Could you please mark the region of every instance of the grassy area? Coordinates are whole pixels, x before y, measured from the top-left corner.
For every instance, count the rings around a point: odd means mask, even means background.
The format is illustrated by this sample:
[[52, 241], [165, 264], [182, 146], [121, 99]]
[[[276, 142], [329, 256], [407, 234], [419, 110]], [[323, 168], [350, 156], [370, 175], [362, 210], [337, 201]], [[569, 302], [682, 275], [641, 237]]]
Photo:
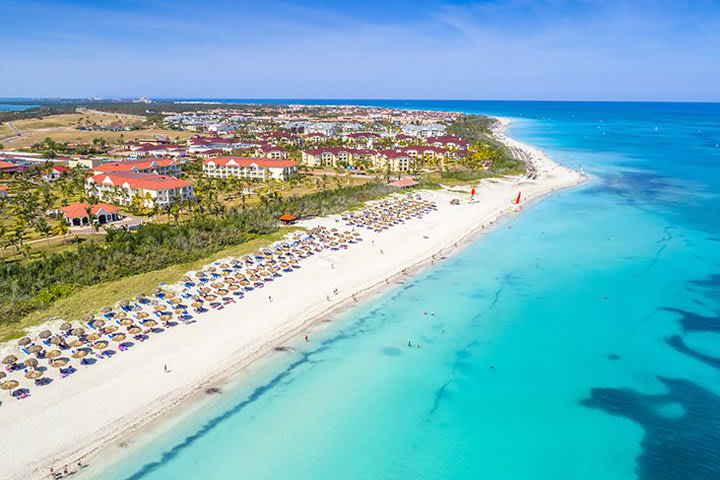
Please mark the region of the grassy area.
[[142, 117], [129, 115], [94, 112], [88, 112], [54, 115], [47, 116], [42, 118], [33, 119], [18, 120], [12, 123], [19, 129], [24, 131], [65, 127], [70, 127], [74, 128], [79, 125], [88, 125], [92, 124], [103, 125], [141, 125], [145, 119]]
[[61, 143], [65, 142], [73, 144], [77, 144], [81, 143], [86, 144], [91, 143], [93, 139], [98, 138], [104, 139], [110, 143], [118, 143], [121, 139], [124, 141], [143, 139], [151, 139], [156, 135], [164, 135], [174, 140], [178, 137], [183, 140], [196, 134], [192, 132], [160, 129], [150, 129], [119, 132], [87, 131], [83, 131], [62, 127], [64, 130], [49, 130], [31, 131], [19, 136], [7, 138], [1, 142], [8, 148], [26, 148], [36, 143], [41, 142], [48, 137], [57, 142]]
[[22, 336], [26, 328], [43, 323], [53, 317], [59, 317], [69, 321], [79, 320], [86, 312], [96, 312], [106, 305], [113, 305], [121, 300], [130, 299], [139, 293], [148, 294], [162, 282], [175, 283], [188, 271], [195, 270], [207, 264], [219, 259], [230, 256], [242, 256], [257, 250], [279, 240], [285, 235], [297, 229], [293, 227], [287, 227], [270, 234], [262, 236], [248, 242], [219, 251], [209, 257], [192, 262], [174, 265], [164, 269], [127, 277], [119, 280], [104, 283], [83, 288], [72, 295], [55, 302], [47, 309], [34, 312], [24, 318], [19, 322], [0, 326], [0, 341], [4, 341]]

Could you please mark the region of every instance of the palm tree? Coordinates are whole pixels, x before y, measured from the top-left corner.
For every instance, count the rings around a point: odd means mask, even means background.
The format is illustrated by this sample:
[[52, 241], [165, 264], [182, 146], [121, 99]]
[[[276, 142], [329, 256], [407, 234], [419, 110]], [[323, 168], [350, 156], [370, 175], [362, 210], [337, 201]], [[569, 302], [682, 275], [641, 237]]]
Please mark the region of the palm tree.
[[68, 221], [65, 217], [61, 217], [56, 225], [53, 227], [52, 231], [53, 235], [59, 236], [63, 236], [63, 243], [65, 243], [65, 239], [66, 235], [70, 233], [70, 225]]

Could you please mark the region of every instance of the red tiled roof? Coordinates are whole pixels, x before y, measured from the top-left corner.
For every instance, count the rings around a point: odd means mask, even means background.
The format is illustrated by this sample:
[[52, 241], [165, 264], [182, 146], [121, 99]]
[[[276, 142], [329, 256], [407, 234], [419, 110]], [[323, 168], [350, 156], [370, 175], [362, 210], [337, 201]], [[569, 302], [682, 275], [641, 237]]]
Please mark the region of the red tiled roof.
[[283, 168], [298, 166], [298, 163], [290, 160], [279, 160], [263, 158], [241, 157], [235, 157], [230, 156], [226, 157], [215, 157], [203, 161], [203, 164], [213, 163], [217, 165], [227, 165], [233, 161], [237, 166], [246, 167], [255, 165], [261, 168], [272, 168], [270, 167]]
[[66, 218], [83, 218], [87, 216], [87, 209], [90, 208], [92, 214], [97, 215], [102, 210], [110, 214], [120, 211], [118, 207], [104, 203], [100, 203], [92, 205], [85, 203], [75, 203], [61, 208]]
[[128, 160], [120, 162], [112, 162], [99, 165], [94, 170], [98, 172], [112, 173], [115, 172], [125, 172], [135, 170], [145, 170], [153, 168], [158, 168], [170, 166], [177, 163], [174, 159], [164, 158], [157, 158], [155, 159], [148, 159]]
[[5, 170], [9, 170], [13, 169], [20, 168], [20, 166], [16, 164], [10, 162], [0, 161], [0, 171]]
[[420, 183], [416, 181], [411, 179], [402, 179], [388, 184], [389, 186], [398, 187], [409, 187], [414, 186], [419, 184]]
[[129, 171], [131, 172], [119, 172], [107, 174], [103, 173], [94, 176], [89, 179], [96, 183], [105, 184], [109, 183], [118, 186], [126, 184], [133, 189], [140, 189], [156, 191], [193, 186], [192, 182], [165, 175], [160, 175], [152, 173], [142, 173]]

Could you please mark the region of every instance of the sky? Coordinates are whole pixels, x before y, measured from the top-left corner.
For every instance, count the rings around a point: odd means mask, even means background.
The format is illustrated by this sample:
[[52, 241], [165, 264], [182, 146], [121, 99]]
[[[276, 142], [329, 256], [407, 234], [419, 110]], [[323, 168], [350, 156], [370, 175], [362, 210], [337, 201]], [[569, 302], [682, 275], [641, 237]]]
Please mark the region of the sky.
[[127, 0], [114, 2], [99, 0], [1, 0], [0, 5], [0, 97], [211, 98], [346, 98], [574, 100], [720, 101], [720, 0], [675, 1], [559, 0], [365, 0], [349, 2], [338, 0]]

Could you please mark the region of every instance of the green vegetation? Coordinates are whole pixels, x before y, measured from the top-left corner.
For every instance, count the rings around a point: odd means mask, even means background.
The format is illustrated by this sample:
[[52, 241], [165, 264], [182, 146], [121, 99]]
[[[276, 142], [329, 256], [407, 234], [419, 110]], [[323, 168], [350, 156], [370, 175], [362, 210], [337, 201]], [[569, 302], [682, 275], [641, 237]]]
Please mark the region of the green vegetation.
[[239, 245], [278, 231], [277, 217], [287, 212], [300, 218], [331, 214], [352, 208], [366, 201], [391, 193], [395, 189], [378, 183], [369, 184], [346, 187], [300, 196], [285, 198], [278, 194], [264, 196], [259, 206], [242, 209], [219, 209], [213, 213], [196, 211], [191, 219], [183, 223], [164, 224], [146, 224], [133, 231], [122, 229], [109, 229], [103, 241], [85, 242], [74, 250], [44, 255], [40, 258], [0, 265], [0, 326], [15, 324], [30, 313], [47, 308], [62, 298], [66, 298], [83, 288], [206, 258], [226, 248]]
[[526, 173], [526, 164], [520, 160], [515, 158], [510, 150], [503, 144], [494, 138], [491, 131], [497, 120], [483, 115], [464, 115], [451, 124], [448, 128], [447, 133], [457, 136], [468, 142], [469, 146], [467, 155], [460, 160], [457, 168], [442, 172], [442, 177], [467, 181], [472, 181], [492, 176], [515, 175]]

